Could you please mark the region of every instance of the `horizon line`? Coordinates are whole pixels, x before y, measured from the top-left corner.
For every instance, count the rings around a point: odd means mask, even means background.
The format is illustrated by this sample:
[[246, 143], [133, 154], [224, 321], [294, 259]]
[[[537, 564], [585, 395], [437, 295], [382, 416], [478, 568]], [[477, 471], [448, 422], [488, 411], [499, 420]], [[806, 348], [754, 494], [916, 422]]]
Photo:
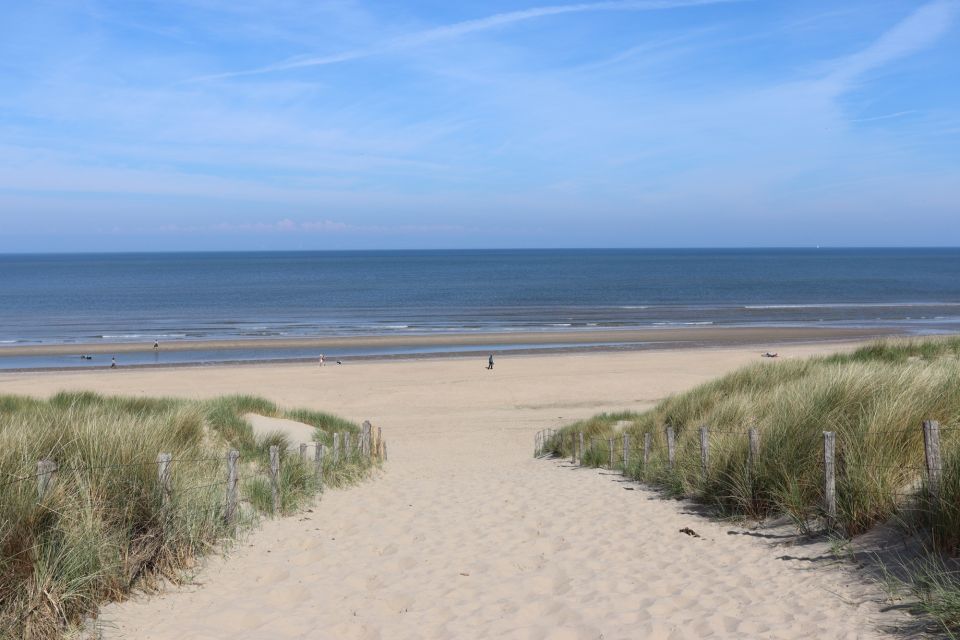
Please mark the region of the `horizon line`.
[[873, 250], [960, 250], [960, 245], [829, 245], [755, 246], [643, 246], [621, 247], [613, 246], [599, 247], [486, 247], [464, 248], [460, 247], [422, 248], [288, 249], [172, 249], [125, 251], [20, 251], [0, 252], [0, 258], [30, 256], [90, 256], [214, 254], [349, 253], [416, 253], [439, 252], [487, 252], [510, 251], [548, 252], [561, 251], [762, 251]]

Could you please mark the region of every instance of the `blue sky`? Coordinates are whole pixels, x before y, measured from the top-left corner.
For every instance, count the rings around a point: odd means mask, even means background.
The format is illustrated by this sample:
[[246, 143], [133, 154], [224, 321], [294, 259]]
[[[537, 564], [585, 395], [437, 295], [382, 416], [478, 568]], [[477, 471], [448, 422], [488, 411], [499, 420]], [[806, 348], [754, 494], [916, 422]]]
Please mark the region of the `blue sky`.
[[635, 246], [960, 245], [960, 2], [638, 0], [547, 4], [432, 0], [400, 3], [276, 0], [37, 0], [3, 3], [0, 24], [0, 251]]

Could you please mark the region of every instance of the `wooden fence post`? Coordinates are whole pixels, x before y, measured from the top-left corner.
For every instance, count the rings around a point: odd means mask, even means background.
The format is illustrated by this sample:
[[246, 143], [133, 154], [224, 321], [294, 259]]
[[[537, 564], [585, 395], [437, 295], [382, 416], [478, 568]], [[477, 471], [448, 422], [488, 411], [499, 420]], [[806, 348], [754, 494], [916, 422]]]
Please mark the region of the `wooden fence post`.
[[827, 525], [829, 529], [833, 529], [836, 523], [837, 515], [836, 492], [835, 463], [835, 432], [823, 432], [824, 444], [824, 503], [827, 519]]
[[281, 500], [279, 482], [280, 462], [279, 451], [279, 447], [275, 446], [271, 446], [269, 450], [270, 464], [270, 475], [273, 509], [274, 515], [280, 516]]
[[614, 447], [615, 439], [611, 437], [612, 438], [608, 438], [608, 468], [613, 469], [615, 465], [615, 458]]
[[571, 451], [571, 465], [576, 463], [576, 435], [572, 431], [570, 435]]
[[305, 443], [300, 443], [299, 447], [300, 457], [302, 461], [306, 462], [308, 458], [307, 453], [307, 449], [308, 445]]
[[675, 438], [673, 426], [668, 426], [666, 429], [666, 433], [668, 453], [668, 466], [670, 470], [674, 470], [675, 456]]
[[382, 444], [383, 446], [382, 433], [382, 427], [378, 426], [377, 429], [377, 456], [381, 461], [383, 458], [383, 451]]
[[234, 450], [230, 450], [227, 455], [226, 459], [227, 463], [227, 484], [226, 489], [225, 520], [227, 524], [231, 524], [235, 518], [238, 500], [237, 490], [238, 482], [238, 469], [239, 451]]
[[172, 479], [170, 465], [173, 456], [169, 453], [159, 453], [157, 457], [158, 475], [158, 484], [160, 489], [162, 509], [165, 511], [169, 508], [172, 492]]
[[926, 465], [928, 474], [928, 486], [931, 497], [935, 500], [939, 499], [941, 484], [941, 473], [942, 469], [940, 443], [940, 424], [936, 421], [923, 421], [923, 427]]
[[324, 445], [316, 441], [315, 446], [314, 457], [315, 475], [319, 480], [322, 487], [323, 475]]
[[705, 483], [708, 476], [709, 452], [709, 431], [707, 426], [701, 426], [699, 430], [700, 440], [701, 463], [702, 477]]
[[55, 461], [48, 459], [44, 459], [37, 462], [37, 482], [38, 500], [42, 501], [53, 488], [56, 482], [56, 474], [58, 467]]
[[343, 457], [346, 463], [350, 462], [352, 458], [351, 441], [351, 432], [344, 432], [343, 436], [342, 445]]
[[387, 443], [384, 441], [382, 444], [383, 461], [385, 462], [388, 461], [387, 447]]
[[361, 442], [361, 455], [365, 458], [369, 458], [371, 449], [370, 445], [370, 441], [372, 433], [372, 424], [368, 421], [364, 421], [362, 425]]
[[579, 432], [578, 436], [579, 444], [579, 462], [580, 466], [584, 466], [584, 436], [582, 432]]
[[748, 430], [749, 445], [748, 466], [752, 485], [755, 475], [759, 452], [759, 438], [758, 431], [755, 427]]
[[623, 470], [624, 474], [626, 474], [629, 461], [629, 434], [623, 432], [622, 437], [622, 460]]
[[643, 462], [643, 468], [645, 472], [648, 467], [651, 447], [652, 435], [649, 431], [644, 434]]
[[339, 463], [340, 451], [339, 440], [340, 442], [340, 432], [333, 433], [332, 458], [332, 462], [335, 467]]

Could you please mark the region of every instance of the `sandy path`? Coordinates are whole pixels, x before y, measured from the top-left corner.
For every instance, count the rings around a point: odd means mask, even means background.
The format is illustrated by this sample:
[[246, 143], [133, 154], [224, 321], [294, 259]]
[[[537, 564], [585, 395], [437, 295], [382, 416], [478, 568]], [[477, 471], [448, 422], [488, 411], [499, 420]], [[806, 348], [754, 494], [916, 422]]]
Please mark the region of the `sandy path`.
[[[815, 569], [804, 559], [822, 552], [821, 548], [773, 548], [767, 540], [726, 533], [733, 529], [686, 512], [684, 503], [661, 500], [640, 488], [629, 492], [614, 476], [531, 459], [532, 437], [538, 429], [604, 410], [643, 407], [653, 400], [757, 358], [757, 349], [545, 356], [499, 360], [495, 372], [483, 371], [483, 359], [376, 363], [322, 369], [299, 366], [0, 376], [3, 390], [45, 394], [63, 387], [196, 396], [233, 391], [258, 392], [284, 404], [314, 406], [359, 419], [369, 418], [384, 428], [392, 458], [383, 477], [349, 490], [328, 493], [310, 514], [267, 523], [225, 561], [215, 559], [198, 577], [199, 586], [105, 608], [106, 637], [146, 639], [263, 638], [871, 638], [877, 617], [875, 604], [845, 604], [854, 593], [843, 571]], [[782, 356], [814, 351], [816, 347], [779, 347]], [[699, 540], [677, 533], [687, 525], [705, 536]]]

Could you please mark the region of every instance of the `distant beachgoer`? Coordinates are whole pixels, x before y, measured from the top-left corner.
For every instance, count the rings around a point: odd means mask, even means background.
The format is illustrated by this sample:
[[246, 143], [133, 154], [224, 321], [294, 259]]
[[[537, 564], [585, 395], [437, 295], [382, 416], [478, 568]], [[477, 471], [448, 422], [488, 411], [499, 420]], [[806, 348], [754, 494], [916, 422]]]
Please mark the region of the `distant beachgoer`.
[[340, 360], [336, 360], [336, 364], [338, 365], [342, 365], [342, 361]]
[[112, 357], [111, 362], [111, 368], [117, 368], [117, 364], [116, 359], [115, 357]]
[[323, 354], [321, 354], [319, 358], [319, 366], [323, 367], [325, 362], [325, 359]]
[[762, 357], [771, 358], [776, 358], [778, 357], [778, 353], [777, 353], [766, 352], [762, 354]]
[[154, 350], [158, 351], [160, 347], [159, 348], [159, 344], [158, 340], [155, 340], [153, 347]]
[[488, 364], [487, 369], [491, 371], [494, 367], [494, 358], [493, 354], [490, 354], [488, 360]]

